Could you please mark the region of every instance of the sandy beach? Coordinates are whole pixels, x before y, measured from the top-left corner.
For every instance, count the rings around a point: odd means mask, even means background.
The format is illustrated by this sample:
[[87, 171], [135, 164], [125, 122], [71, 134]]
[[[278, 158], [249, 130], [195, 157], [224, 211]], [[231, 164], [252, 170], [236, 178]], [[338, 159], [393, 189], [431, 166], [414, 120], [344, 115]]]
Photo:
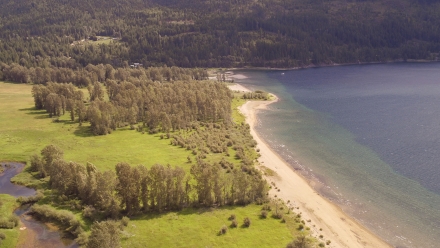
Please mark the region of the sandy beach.
[[[268, 105], [278, 100], [277, 98], [272, 101], [249, 101], [240, 107], [240, 111], [245, 115], [247, 123], [251, 126], [251, 134], [258, 143], [257, 148], [259, 148], [261, 156], [258, 160], [261, 166], [265, 166], [276, 173], [272, 176], [266, 176], [267, 181], [275, 184], [280, 191], [273, 189], [270, 192], [272, 197], [276, 196], [286, 202], [290, 201], [289, 205], [298, 208], [293, 211], [302, 213], [302, 218], [306, 221], [311, 220], [305, 224], [312, 230], [311, 234], [323, 242], [330, 240], [331, 244], [325, 247], [368, 247], [375, 248], [391, 246], [359, 224], [352, 218], [343, 212], [340, 208], [317, 193], [302, 176], [298, 175], [287, 162], [286, 162], [263, 141], [255, 130], [255, 126], [257, 122], [256, 112], [263, 109], [266, 109]], [[232, 90], [237, 90], [235, 86]], [[318, 237], [323, 234], [323, 238]]]

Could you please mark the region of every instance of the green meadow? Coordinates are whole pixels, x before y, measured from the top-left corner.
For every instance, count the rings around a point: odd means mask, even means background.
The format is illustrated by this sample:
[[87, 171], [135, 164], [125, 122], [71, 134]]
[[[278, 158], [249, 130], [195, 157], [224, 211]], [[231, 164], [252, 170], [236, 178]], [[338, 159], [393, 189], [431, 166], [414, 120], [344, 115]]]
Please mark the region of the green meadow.
[[[170, 145], [170, 139], [161, 139], [159, 135], [144, 134], [127, 128], [118, 129], [109, 135], [101, 136], [94, 136], [89, 132], [88, 123], [82, 126], [70, 121], [67, 113], [59, 118], [49, 118], [45, 111], [35, 110], [31, 90], [31, 85], [0, 82], [0, 161], [17, 161], [28, 162], [31, 155], [38, 153], [47, 145], [54, 144], [63, 150], [65, 159], [85, 164], [87, 162], [94, 164], [100, 170], [113, 170], [117, 162], [126, 162], [132, 165], [142, 164], [149, 167], [157, 163], [163, 165], [182, 166], [187, 172], [190, 167], [187, 157], [194, 157], [189, 150]], [[284, 247], [296, 236], [303, 232], [298, 230], [298, 220], [293, 218], [293, 214], [285, 215], [286, 223], [282, 223], [279, 219], [269, 217], [265, 219], [260, 218], [261, 205], [250, 205], [245, 207], [224, 207], [216, 209], [187, 209], [182, 211], [159, 214], [149, 214], [133, 218], [124, 232], [122, 243], [123, 247], [247, 247], [255, 246], [262, 247]], [[18, 228], [11, 230], [0, 230], [7, 235], [7, 239], [2, 243], [1, 247], [14, 247], [18, 239]], [[15, 205], [14, 199], [5, 195], [0, 195], [0, 199], [4, 201], [0, 214], [11, 213]], [[33, 181], [39, 181], [26, 172], [23, 172], [14, 180], [33, 185]], [[236, 215], [239, 226], [235, 228], [229, 227], [231, 221], [227, 218], [232, 214]], [[244, 117], [235, 110], [232, 118], [237, 122], [244, 122]], [[252, 222], [249, 228], [241, 227], [244, 217], [249, 217]], [[244, 100], [239, 99], [233, 102], [234, 109], [243, 104]], [[218, 235], [219, 230], [224, 225], [228, 226], [226, 234]], [[228, 160], [238, 163], [232, 156]]]
[[[297, 232], [297, 226], [293, 219], [293, 214], [286, 215], [287, 223], [282, 223], [280, 219], [275, 219], [270, 217], [264, 218], [260, 217], [262, 205], [251, 205], [244, 207], [225, 207], [217, 209], [188, 209], [175, 213], [174, 212], [162, 214], [148, 215], [138, 218], [132, 219], [124, 232], [122, 243], [123, 247], [137, 248], [146, 247], [285, 247], [292, 239], [292, 235]], [[238, 223], [238, 227], [232, 228], [229, 217], [234, 214]], [[250, 227], [246, 227], [242, 226], [245, 216], [251, 219], [251, 223]], [[223, 225], [228, 228], [227, 233], [219, 235], [219, 232]]]
[[[8, 195], [4, 195], [0, 194], [0, 220], [9, 218], [14, 210], [19, 204], [16, 202], [14, 197]], [[13, 229], [0, 229], [0, 233], [1, 233], [5, 234], [6, 238], [6, 239], [0, 241], [0, 247], [15, 247], [16, 243], [17, 243], [19, 231], [18, 232], [18, 227], [17, 227]]]
[[101, 170], [113, 169], [118, 162], [126, 162], [133, 165], [142, 164], [149, 166], [159, 163], [164, 165], [168, 164], [185, 167], [190, 151], [169, 145], [170, 141], [166, 139], [160, 139], [159, 135], [142, 134], [136, 131], [126, 128], [119, 129], [110, 135], [102, 136], [93, 136], [89, 131], [88, 124], [79, 127], [78, 123], [74, 123], [69, 120], [68, 113], [58, 119], [49, 117], [44, 110], [35, 110], [31, 90], [32, 86], [23, 84], [16, 84], [0, 82], [0, 141], [1, 161], [28, 161], [30, 156], [40, 152], [42, 148], [50, 144], [54, 144], [63, 150], [65, 159], [81, 163], [91, 162]]

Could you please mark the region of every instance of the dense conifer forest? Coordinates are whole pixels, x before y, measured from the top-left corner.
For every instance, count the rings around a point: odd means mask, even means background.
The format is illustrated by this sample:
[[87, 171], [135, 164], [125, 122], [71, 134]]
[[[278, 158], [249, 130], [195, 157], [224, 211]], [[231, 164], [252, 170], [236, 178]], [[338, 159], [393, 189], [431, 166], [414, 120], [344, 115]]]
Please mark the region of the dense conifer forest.
[[148, 0], [104, 1], [100, 0], [84, 1], [56, 1], [52, 0], [34, 1], [4, 1], [0, 2], [0, 61], [9, 65], [15, 63], [28, 68], [35, 67], [47, 68], [52, 66], [75, 69], [85, 67], [89, 64], [109, 64], [116, 68], [140, 63], [144, 66], [161, 65], [187, 67], [241, 67], [250, 66], [287, 67], [346, 63], [373, 62], [416, 59], [421, 60], [436, 60], [440, 49], [440, 2], [433, 0], [350, 0], [303, 1], [295, 0], [261, 0], [257, 1], [243, 0], [220, 1], [216, 0], [204, 1], [198, 0], [168, 1]]

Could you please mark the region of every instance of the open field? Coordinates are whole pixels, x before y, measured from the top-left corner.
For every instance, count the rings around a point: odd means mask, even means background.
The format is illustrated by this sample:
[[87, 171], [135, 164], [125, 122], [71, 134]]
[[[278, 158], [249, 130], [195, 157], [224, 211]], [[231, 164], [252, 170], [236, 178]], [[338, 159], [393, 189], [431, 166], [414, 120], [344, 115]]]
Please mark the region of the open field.
[[149, 167], [157, 163], [182, 166], [183, 168], [187, 163], [187, 157], [191, 152], [169, 145], [170, 141], [166, 139], [161, 140], [159, 135], [142, 134], [136, 131], [127, 129], [120, 129], [107, 136], [93, 136], [88, 130], [88, 123], [79, 128], [78, 123], [72, 123], [68, 118], [67, 114], [59, 118], [59, 122], [55, 123], [43, 110], [35, 110], [30, 85], [6, 83], [0, 83], [0, 140], [1, 160], [8, 161], [28, 161], [30, 155], [40, 152], [42, 148], [50, 144], [58, 145], [64, 152], [65, 159], [83, 163], [90, 162], [96, 165], [98, 169], [103, 170], [113, 169], [116, 164], [123, 161], [134, 165], [143, 164]]
[[[128, 238], [124, 239], [122, 243], [124, 247], [145, 247], [145, 243], [150, 247], [257, 247], [285, 247], [292, 239], [292, 233], [297, 234], [297, 225], [292, 218], [293, 214], [286, 215], [287, 223], [282, 223], [280, 219], [275, 219], [269, 216], [265, 219], [261, 218], [260, 214], [262, 206], [258, 205], [249, 205], [245, 207], [225, 207], [213, 210], [199, 209], [187, 209], [183, 211], [175, 213], [173, 212], [160, 215], [149, 215], [131, 221], [125, 231]], [[235, 228], [230, 228], [231, 222], [228, 218], [234, 213], [239, 226]], [[252, 225], [248, 228], [242, 226], [244, 217], [249, 217]], [[223, 225], [228, 227], [227, 233], [219, 236], [219, 231]]]
[[[194, 157], [189, 150], [170, 145], [170, 139], [161, 139], [159, 134], [151, 135], [138, 132], [127, 128], [115, 130], [112, 134], [104, 136], [93, 136], [88, 130], [88, 123], [80, 127], [68, 119], [68, 114], [61, 116], [57, 122], [55, 118], [49, 118], [45, 111], [35, 110], [30, 85], [0, 82], [0, 139], [1, 161], [28, 161], [31, 155], [40, 152], [42, 148], [50, 144], [55, 144], [63, 150], [65, 159], [83, 163], [90, 162], [96, 165], [99, 170], [113, 170], [116, 163], [124, 161], [132, 165], [143, 164], [149, 167], [156, 163], [182, 167], [188, 172], [191, 164], [187, 162], [187, 156]], [[297, 223], [293, 219], [284, 223], [274, 218], [260, 219], [261, 206], [251, 205], [244, 207], [226, 207], [218, 209], [187, 209], [183, 211], [160, 214], [151, 214], [135, 218], [131, 221], [122, 241], [123, 247], [143, 247], [147, 245], [152, 247], [195, 246], [209, 246], [216, 247], [235, 246], [239, 247], [248, 246], [284, 247], [294, 237], [304, 232], [297, 231]], [[223, 225], [229, 226], [231, 222], [227, 218], [232, 214], [236, 214], [239, 228], [230, 228], [225, 235], [217, 236], [218, 232]], [[7, 231], [8, 246], [4, 244], [0, 247], [14, 247], [17, 241], [19, 230], [15, 229]], [[22, 173], [13, 179], [18, 181], [41, 184], [45, 180], [37, 180], [28, 173]], [[252, 223], [250, 228], [240, 228], [245, 216], [251, 217]], [[244, 122], [244, 117], [235, 110], [233, 115], [234, 121], [239, 123]], [[233, 108], [235, 109], [246, 101], [234, 99]], [[231, 156], [226, 159], [236, 164], [240, 162]], [[88, 230], [90, 223], [85, 221], [85, 230]], [[208, 162], [210, 156], [222, 156], [219, 154], [208, 154]]]

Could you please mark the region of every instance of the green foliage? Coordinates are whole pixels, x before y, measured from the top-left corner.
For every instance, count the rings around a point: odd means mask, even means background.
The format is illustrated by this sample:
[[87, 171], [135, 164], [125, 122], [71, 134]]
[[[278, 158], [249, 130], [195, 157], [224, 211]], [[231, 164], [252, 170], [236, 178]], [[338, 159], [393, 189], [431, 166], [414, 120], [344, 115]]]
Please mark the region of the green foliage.
[[286, 246], [286, 248], [307, 248], [311, 247], [311, 241], [304, 236], [305, 235], [300, 235]]
[[238, 227], [238, 221], [234, 219], [234, 220], [231, 221], [231, 225], [230, 226], [231, 228], [235, 228]]
[[[28, 67], [32, 66], [48, 69], [52, 66], [70, 68], [85, 67], [89, 64], [111, 63], [118, 67], [132, 66], [138, 68], [140, 62], [145, 67], [160, 65], [191, 67], [241, 67], [245, 66], [290, 67], [339, 63], [350, 63], [395, 60], [400, 59], [434, 59], [438, 50], [438, 2], [427, 0], [403, 0], [397, 5], [389, 1], [352, 1], [348, 5], [342, 0], [320, 1], [268, 1], [236, 1], [226, 2], [193, 0], [177, 1], [149, 1], [131, 0], [122, 2], [124, 9], [113, 2], [97, 0], [75, 3], [49, 0], [42, 2], [27, 1], [10, 3], [2, 7], [0, 34], [2, 49], [0, 53], [0, 61], [10, 64], [15, 63]], [[30, 76], [18, 70], [1, 72], [8, 75], [7, 80], [30, 82]], [[51, 75], [50, 71], [39, 72], [35, 71], [42, 78]], [[94, 41], [103, 36], [112, 39]], [[86, 86], [88, 80], [80, 76], [77, 80], [85, 81]], [[164, 73], [162, 77], [170, 77], [171, 73]], [[58, 9], [55, 13], [50, 9]]]
[[128, 226], [130, 219], [128, 217], [124, 216], [123, 218], [122, 216], [121, 223], [122, 225], [126, 227]]
[[64, 210], [58, 210], [48, 205], [33, 205], [30, 209], [30, 214], [32, 214], [44, 221], [53, 221], [59, 225], [64, 230], [69, 232], [76, 237], [82, 232], [81, 228], [80, 223], [76, 217], [72, 212]]
[[86, 246], [88, 248], [98, 248], [103, 247], [116, 248], [120, 248], [120, 232], [121, 232], [119, 223], [115, 221], [109, 221], [95, 222], [91, 228], [91, 233], [88, 239]]
[[253, 91], [255, 92], [251, 92], [245, 93], [243, 94], [242, 98], [247, 100], [251, 99], [262, 100], [268, 100], [269, 98], [269, 94], [267, 92], [259, 91]]
[[220, 230], [219, 233], [221, 235], [227, 234], [226, 233], [228, 229], [226, 225], [223, 225]]
[[251, 221], [249, 217], [245, 217], [243, 222], [243, 226], [246, 227], [250, 227], [251, 223]]
[[[84, 216], [91, 219], [95, 217], [95, 207], [106, 216], [116, 217], [120, 209], [116, 207], [118, 202], [127, 215], [139, 214], [141, 209], [145, 212], [151, 211], [180, 210], [185, 205], [190, 205], [208, 207], [215, 205], [220, 206], [227, 204], [234, 205], [245, 205], [266, 197], [266, 183], [259, 172], [251, 174], [243, 170], [236, 169], [229, 173], [225, 173], [218, 164], [211, 165], [199, 159], [191, 168], [190, 176], [180, 167], [171, 168], [171, 166], [154, 165], [149, 169], [142, 165], [133, 168], [127, 163], [118, 163], [115, 168], [116, 174], [111, 171], [99, 172], [95, 166], [89, 163], [85, 166], [72, 162], [67, 162], [59, 158], [54, 161], [50, 155], [64, 153], [54, 146], [50, 145], [43, 149], [45, 157], [44, 169], [50, 178], [50, 186], [62, 197], [68, 196], [81, 199], [84, 204], [88, 204], [83, 211]], [[41, 211], [48, 212], [47, 208]]]

